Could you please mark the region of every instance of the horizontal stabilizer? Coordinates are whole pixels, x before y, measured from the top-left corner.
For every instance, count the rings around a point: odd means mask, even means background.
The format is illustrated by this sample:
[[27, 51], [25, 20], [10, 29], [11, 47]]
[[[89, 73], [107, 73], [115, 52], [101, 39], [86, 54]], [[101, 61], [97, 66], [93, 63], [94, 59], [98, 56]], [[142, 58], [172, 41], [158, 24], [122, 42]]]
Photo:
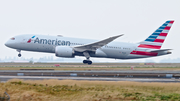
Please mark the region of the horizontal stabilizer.
[[161, 49], [159, 50], [153, 50], [148, 52], [159, 52], [171, 50], [173, 49]]

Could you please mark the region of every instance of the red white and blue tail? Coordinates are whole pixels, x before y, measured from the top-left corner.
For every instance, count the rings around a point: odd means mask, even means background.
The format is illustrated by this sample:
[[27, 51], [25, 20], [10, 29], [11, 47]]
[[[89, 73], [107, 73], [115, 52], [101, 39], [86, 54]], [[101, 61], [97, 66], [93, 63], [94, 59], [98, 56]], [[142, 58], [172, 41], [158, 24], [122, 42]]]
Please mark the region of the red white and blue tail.
[[155, 49], [160, 49], [162, 45], [165, 40], [166, 36], [167, 36], [169, 31], [171, 27], [174, 22], [173, 20], [169, 20], [171, 21], [167, 21], [162, 25], [153, 33], [151, 34], [153, 35], [151, 35], [145, 40], [139, 43], [140, 45], [137, 47], [140, 48]]
[[128, 58], [144, 58], [148, 57], [157, 56], [169, 54], [171, 54], [171, 52], [167, 51], [172, 49], [160, 49], [162, 45], [165, 40], [165, 38], [166, 38], [171, 27], [174, 22], [173, 20], [169, 20], [171, 21], [167, 21], [162, 25], [153, 33], [145, 40], [139, 43], [138, 44], [135, 50], [132, 51], [128, 56]]

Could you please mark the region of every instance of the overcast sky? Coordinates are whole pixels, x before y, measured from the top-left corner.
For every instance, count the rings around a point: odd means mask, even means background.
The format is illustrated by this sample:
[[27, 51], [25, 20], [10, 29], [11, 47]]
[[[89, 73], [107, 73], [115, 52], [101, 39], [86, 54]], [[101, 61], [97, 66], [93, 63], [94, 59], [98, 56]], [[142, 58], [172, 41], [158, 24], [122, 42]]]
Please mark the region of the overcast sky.
[[[154, 58], [151, 59], [158, 60], [168, 58], [176, 58], [180, 57], [180, 39], [180, 0], [0, 0], [0, 42], [1, 52], [0, 58], [5, 58], [5, 56], [12, 57], [17, 56], [18, 52], [13, 49], [7, 48], [4, 44], [8, 39], [14, 36], [22, 34], [32, 34], [55, 35], [53, 36], [60, 35], [70, 37], [87, 38], [101, 40], [108, 37], [121, 34], [125, 34], [124, 36], [117, 39], [114, 41], [121, 41], [125, 42], [136, 43], [144, 40], [158, 28], [163, 23], [167, 20], [176, 20], [172, 27], [162, 47], [162, 48], [167, 49], [172, 49], [173, 54]], [[46, 56], [54, 56], [54, 54], [31, 52], [27, 52], [23, 51], [22, 54], [23, 57], [32, 57], [36, 58]], [[103, 59], [103, 61], [113, 61], [108, 59]]]

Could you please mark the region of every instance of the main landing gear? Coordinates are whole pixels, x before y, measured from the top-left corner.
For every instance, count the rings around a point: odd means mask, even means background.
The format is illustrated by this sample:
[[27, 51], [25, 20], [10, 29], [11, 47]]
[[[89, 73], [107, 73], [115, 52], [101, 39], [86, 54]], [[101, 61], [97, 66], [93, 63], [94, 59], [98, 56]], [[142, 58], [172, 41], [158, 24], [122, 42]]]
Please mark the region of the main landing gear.
[[89, 65], [93, 64], [92, 63], [92, 61], [90, 60], [83, 60], [83, 63], [86, 64], [87, 63]]
[[90, 65], [93, 63], [91, 62], [93, 61], [89, 60], [90, 56], [88, 52], [83, 52], [83, 53], [86, 58], [87, 59], [82, 61], [84, 62], [82, 63]]
[[21, 50], [16, 50], [19, 52], [18, 57], [21, 57]]

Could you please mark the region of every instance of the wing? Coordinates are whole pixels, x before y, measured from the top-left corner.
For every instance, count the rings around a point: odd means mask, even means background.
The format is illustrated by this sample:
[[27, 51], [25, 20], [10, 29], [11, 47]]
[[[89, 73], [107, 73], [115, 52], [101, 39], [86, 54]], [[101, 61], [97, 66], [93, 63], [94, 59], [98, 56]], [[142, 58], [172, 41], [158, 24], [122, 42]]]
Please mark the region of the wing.
[[124, 36], [122, 35], [124, 34], [120, 35], [108, 38], [100, 41], [88, 44], [80, 46], [76, 46], [75, 45], [74, 50], [79, 52], [90, 51], [95, 51], [99, 48], [111, 42], [117, 38], [121, 36]]

